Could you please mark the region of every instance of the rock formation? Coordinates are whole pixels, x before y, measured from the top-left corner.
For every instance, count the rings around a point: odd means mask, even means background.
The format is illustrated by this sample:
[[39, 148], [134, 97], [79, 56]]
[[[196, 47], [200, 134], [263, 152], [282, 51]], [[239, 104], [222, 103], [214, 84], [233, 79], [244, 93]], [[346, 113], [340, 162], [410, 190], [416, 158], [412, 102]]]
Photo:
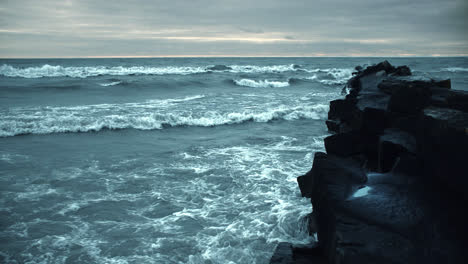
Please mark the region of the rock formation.
[[346, 87], [349, 91], [345, 98], [332, 101], [326, 123], [329, 130], [335, 133], [325, 139], [326, 153], [316, 152], [312, 168], [308, 173], [298, 178], [299, 187], [303, 196], [311, 199], [313, 211], [309, 218], [310, 233], [316, 233], [318, 240], [315, 245], [297, 246], [281, 243], [272, 258], [272, 263], [466, 263], [468, 256], [468, 229], [466, 212], [468, 197], [468, 111], [468, 92], [452, 90], [450, 80], [416, 79], [407, 66], [395, 67], [385, 61], [364, 69], [358, 67]]

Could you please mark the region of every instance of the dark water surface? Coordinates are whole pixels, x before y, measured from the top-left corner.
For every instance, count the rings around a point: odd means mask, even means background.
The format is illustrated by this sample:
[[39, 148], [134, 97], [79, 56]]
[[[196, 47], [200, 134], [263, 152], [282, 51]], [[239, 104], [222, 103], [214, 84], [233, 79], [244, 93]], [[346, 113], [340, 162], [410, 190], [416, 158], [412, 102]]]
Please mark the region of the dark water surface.
[[[310, 210], [310, 201], [300, 197], [295, 178], [310, 169], [314, 152], [323, 150], [323, 138], [328, 134], [325, 125], [329, 101], [340, 97], [342, 88], [355, 66], [380, 62], [381, 58], [179, 58], [175, 59], [78, 59], [0, 60], [0, 262], [11, 263], [268, 263], [277, 242], [307, 243], [310, 239], [306, 234], [303, 218]], [[468, 58], [389, 58], [392, 65], [409, 65], [415, 75], [452, 79], [452, 88], [468, 90]], [[211, 68], [216, 65], [228, 66]]]

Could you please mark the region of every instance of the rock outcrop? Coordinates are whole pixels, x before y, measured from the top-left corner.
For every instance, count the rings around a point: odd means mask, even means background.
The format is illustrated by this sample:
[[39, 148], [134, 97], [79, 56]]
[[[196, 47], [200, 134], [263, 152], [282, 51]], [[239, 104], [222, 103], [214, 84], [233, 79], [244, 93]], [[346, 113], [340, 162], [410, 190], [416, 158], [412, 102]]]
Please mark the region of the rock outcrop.
[[326, 153], [316, 152], [312, 168], [306, 175], [297, 178], [302, 195], [311, 199], [313, 212], [310, 216], [310, 232], [317, 234], [318, 242], [314, 245], [303, 247], [281, 244], [270, 263], [465, 263], [468, 256], [468, 217], [466, 203], [468, 199], [468, 92], [452, 90], [450, 80], [424, 80], [412, 78], [410, 69], [406, 66], [395, 67], [385, 61], [365, 69], [358, 67], [347, 85], [349, 92], [345, 98], [330, 102], [327, 126], [330, 131], [335, 133], [325, 139]]

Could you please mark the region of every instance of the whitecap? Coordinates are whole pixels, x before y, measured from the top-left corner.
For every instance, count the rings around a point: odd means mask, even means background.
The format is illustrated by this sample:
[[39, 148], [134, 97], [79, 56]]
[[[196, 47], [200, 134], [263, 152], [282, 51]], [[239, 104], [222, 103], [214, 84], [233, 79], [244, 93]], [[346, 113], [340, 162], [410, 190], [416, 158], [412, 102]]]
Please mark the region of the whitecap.
[[189, 110], [164, 112], [157, 111], [164, 108], [161, 101], [155, 104], [147, 103], [110, 104], [71, 107], [20, 108], [8, 112], [0, 117], [0, 137], [5, 137], [26, 134], [42, 134], [72, 132], [95, 132], [104, 129], [124, 129], [131, 128], [141, 130], [152, 130], [178, 126], [196, 126], [205, 127], [238, 124], [249, 121], [256, 122], [267, 122], [280, 119], [289, 121], [300, 119], [323, 119], [327, 117], [328, 105], [322, 104], [293, 106], [281, 105], [273, 108], [269, 108], [262, 111], [247, 109], [243, 111], [235, 112], [210, 111], [195, 113]]
[[118, 81], [114, 82], [106, 83], [101, 83], [98, 85], [105, 87], [109, 86], [113, 86], [118, 85], [122, 83], [122, 81]]
[[109, 66], [77, 66], [69, 67], [58, 65], [50, 65], [46, 64], [41, 66], [22, 68], [18, 68], [5, 64], [0, 67], [0, 75], [8, 77], [36, 78], [47, 77], [64, 77], [83, 78], [104, 75], [116, 76], [131, 75], [164, 75], [173, 74], [184, 75], [207, 72], [205, 67], [173, 66], [160, 67], [138, 66], [125, 67], [121, 66], [107, 67]]
[[[115, 76], [138, 75], [185, 75], [212, 72], [212, 66], [167, 66], [161, 67], [139, 66], [132, 66], [128, 67], [120, 66], [71, 66], [53, 65], [45, 64], [41, 66], [27, 67], [23, 68], [5, 64], [0, 67], [0, 75], [8, 77], [34, 78], [51, 77], [61, 77], [84, 78], [104, 75]], [[225, 71], [233, 73], [278, 73], [299, 70], [292, 64], [288, 65], [273, 65], [267, 66], [245, 65], [234, 65], [226, 66]]]
[[468, 72], [468, 68], [458, 67], [449, 67], [447, 68], [443, 68], [442, 71], [457, 72]]
[[233, 70], [230, 70], [230, 72], [239, 73], [279, 73], [291, 71], [298, 71], [298, 69], [294, 64], [290, 64], [288, 65], [273, 65], [267, 66], [245, 65], [232, 65], [228, 66]]
[[289, 82], [274, 81], [266, 80], [257, 80], [245, 79], [242, 79], [238, 80], [233, 80], [236, 85], [249, 87], [258, 88], [276, 88], [285, 87], [289, 86]]

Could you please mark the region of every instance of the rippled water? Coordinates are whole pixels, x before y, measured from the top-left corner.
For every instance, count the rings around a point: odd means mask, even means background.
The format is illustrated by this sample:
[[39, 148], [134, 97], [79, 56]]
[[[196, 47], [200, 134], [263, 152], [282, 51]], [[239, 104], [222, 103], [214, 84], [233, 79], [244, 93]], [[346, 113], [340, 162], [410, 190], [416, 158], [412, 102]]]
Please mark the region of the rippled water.
[[[0, 79], [0, 262], [9, 263], [268, 263], [277, 242], [307, 243], [311, 239], [306, 234], [304, 216], [310, 212], [310, 201], [300, 197], [296, 177], [310, 170], [314, 152], [323, 150], [323, 139], [327, 134], [325, 123], [329, 101], [341, 96], [342, 87], [355, 65], [378, 62], [380, 58], [259, 58], [243, 59], [221, 58], [217, 59], [106, 59], [70, 60], [0, 60]], [[393, 64], [408, 64], [418, 74], [452, 78], [453, 87], [461, 89], [467, 86], [467, 58], [412, 59], [390, 59]]]

